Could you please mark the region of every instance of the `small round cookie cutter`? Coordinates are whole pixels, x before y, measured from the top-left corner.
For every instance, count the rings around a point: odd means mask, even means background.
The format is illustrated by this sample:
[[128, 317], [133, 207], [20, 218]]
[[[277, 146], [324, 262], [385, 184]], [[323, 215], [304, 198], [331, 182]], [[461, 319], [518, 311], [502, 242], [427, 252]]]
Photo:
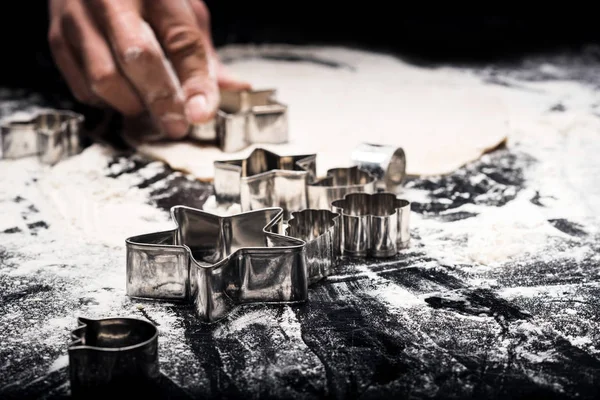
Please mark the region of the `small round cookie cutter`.
[[377, 185], [376, 189], [394, 193], [398, 193], [404, 181], [406, 174], [406, 158], [404, 150], [400, 147], [379, 144], [367, 143], [360, 143], [353, 151], [351, 157], [353, 165], [357, 166], [361, 169], [368, 171], [378, 179]]
[[106, 396], [123, 395], [122, 386], [130, 387], [140, 394], [152, 390], [160, 376], [158, 353], [158, 330], [152, 323], [143, 320], [132, 318], [120, 318], [90, 319], [81, 317], [77, 319], [78, 327], [70, 333], [72, 341], [68, 347], [71, 391], [72, 396], [76, 398], [102, 398]]

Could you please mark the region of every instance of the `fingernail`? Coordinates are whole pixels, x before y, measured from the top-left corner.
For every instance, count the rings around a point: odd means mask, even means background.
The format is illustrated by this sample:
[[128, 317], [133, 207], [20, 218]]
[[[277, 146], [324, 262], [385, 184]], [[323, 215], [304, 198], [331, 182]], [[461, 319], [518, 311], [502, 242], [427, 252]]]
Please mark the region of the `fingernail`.
[[185, 107], [185, 111], [188, 121], [195, 123], [200, 123], [205, 122], [207, 115], [209, 111], [207, 108], [207, 100], [205, 95], [200, 94], [192, 97], [188, 100]]
[[161, 123], [167, 135], [172, 139], [178, 139], [182, 138], [187, 135], [188, 130], [189, 126], [184, 116], [179, 114], [171, 113], [165, 113], [161, 118]]

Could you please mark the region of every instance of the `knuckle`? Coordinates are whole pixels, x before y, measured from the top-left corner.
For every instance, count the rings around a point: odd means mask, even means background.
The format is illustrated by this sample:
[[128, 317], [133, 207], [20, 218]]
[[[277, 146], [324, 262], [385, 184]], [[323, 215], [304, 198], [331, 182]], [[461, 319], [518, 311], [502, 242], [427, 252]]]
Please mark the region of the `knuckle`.
[[76, 100], [81, 103], [92, 105], [94, 101], [95, 96], [88, 87], [70, 84], [69, 83], [69, 88], [71, 93]]
[[203, 41], [201, 32], [195, 28], [186, 26], [177, 26], [170, 29], [166, 34], [164, 38], [164, 45], [168, 53], [173, 57], [181, 57], [198, 56], [204, 58], [207, 53]]
[[51, 49], [56, 52], [64, 48], [65, 43], [59, 29], [53, 27], [49, 30], [48, 35], [48, 41]]
[[114, 66], [110, 66], [106, 67], [96, 67], [89, 71], [88, 78], [92, 87], [94, 91], [99, 93], [103, 93], [110, 89], [118, 79], [119, 73]]
[[145, 99], [148, 104], [153, 107], [156, 107], [168, 104], [182, 103], [175, 92], [169, 87], [165, 87], [163, 88], [147, 92], [145, 95]]
[[72, 32], [77, 26], [79, 22], [79, 19], [76, 14], [78, 13], [70, 7], [66, 7], [60, 17], [60, 21], [62, 28], [65, 32]]
[[151, 43], [141, 41], [139, 42], [130, 42], [118, 47], [116, 56], [122, 64], [127, 64], [136, 63], [143, 64], [154, 61], [160, 58], [160, 55], [156, 49]]

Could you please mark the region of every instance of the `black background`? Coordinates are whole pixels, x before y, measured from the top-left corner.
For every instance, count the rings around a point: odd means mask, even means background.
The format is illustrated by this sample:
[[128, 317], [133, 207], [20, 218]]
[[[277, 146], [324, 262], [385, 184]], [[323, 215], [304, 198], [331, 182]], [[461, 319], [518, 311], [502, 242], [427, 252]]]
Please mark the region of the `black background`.
[[[443, 15], [410, 12], [402, 2], [264, 2], [226, 1], [206, 1], [212, 15], [213, 40], [216, 46], [235, 43], [335, 44], [397, 53], [415, 60], [442, 62], [449, 61], [487, 61], [517, 57], [525, 53], [577, 47], [600, 41], [600, 29], [595, 13], [583, 10], [578, 13], [541, 11], [537, 14], [492, 15], [455, 12]], [[0, 15], [0, 32], [2, 61], [0, 69], [0, 85], [52, 91], [66, 90], [61, 78], [54, 68], [47, 44], [48, 11], [46, 1], [8, 1]]]

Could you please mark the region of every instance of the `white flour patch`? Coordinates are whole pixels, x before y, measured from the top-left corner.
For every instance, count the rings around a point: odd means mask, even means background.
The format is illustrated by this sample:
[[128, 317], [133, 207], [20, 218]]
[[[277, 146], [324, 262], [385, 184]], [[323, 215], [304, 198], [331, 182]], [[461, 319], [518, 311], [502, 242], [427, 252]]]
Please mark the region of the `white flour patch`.
[[51, 373], [53, 372], [67, 367], [69, 363], [69, 359], [68, 354], [64, 354], [64, 355], [59, 356], [51, 365], [48, 369], [47, 373]]
[[216, 196], [212, 195], [207, 198], [207, 199], [203, 206], [203, 210], [209, 212], [222, 216], [228, 216], [240, 213], [241, 211], [241, 205], [236, 203], [237, 204], [219, 204], [216, 200]]
[[423, 300], [406, 289], [382, 277], [377, 273], [372, 271], [369, 267], [369, 265], [356, 265], [355, 268], [359, 275], [367, 276], [373, 282], [373, 290], [367, 292], [367, 294], [387, 304], [392, 309], [398, 310], [415, 307], [422, 306], [426, 304]]
[[243, 330], [247, 329], [254, 324], [262, 324], [275, 318], [272, 310], [259, 309], [261, 310], [248, 310], [242, 315], [231, 320], [216, 329], [214, 333], [215, 337], [226, 337], [230, 335], [233, 335]]
[[413, 218], [414, 222], [418, 227], [425, 253], [448, 265], [471, 264], [489, 266], [497, 266], [507, 261], [526, 257], [531, 254], [536, 254], [547, 247], [553, 238], [562, 239], [571, 238], [554, 228], [547, 220], [539, 208], [531, 203], [529, 194], [525, 192], [503, 207], [488, 207], [471, 205], [452, 211], [478, 211], [479, 215], [464, 220], [456, 221], [451, 224], [432, 219]]
[[124, 249], [125, 238], [138, 234], [167, 229], [173, 226], [167, 213], [158, 209], [147, 201], [150, 189], [139, 189], [134, 186], [164, 171], [164, 166], [160, 163], [152, 163], [133, 174], [124, 174], [114, 178], [106, 177], [110, 173], [118, 173], [118, 168], [127, 166], [115, 164], [108, 169], [108, 163], [114, 154], [108, 149], [99, 145], [93, 145], [79, 155], [58, 164], [39, 180], [39, 184], [42, 194], [52, 205], [62, 218], [64, 230], [71, 230], [75, 235], [80, 234], [90, 242], [99, 243], [118, 249]]
[[[22, 297], [5, 305], [0, 318], [4, 338], [0, 343], [0, 354], [12, 354], [0, 364], [6, 367], [41, 357], [28, 372], [38, 376], [66, 367], [68, 363], [66, 348], [70, 340], [69, 332], [77, 326], [77, 317], [102, 318], [119, 316], [145, 318], [125, 294], [125, 237], [172, 227], [169, 214], [154, 207], [149, 200], [149, 189], [137, 189], [131, 187], [164, 172], [164, 166], [159, 163], [152, 163], [138, 171], [113, 178], [107, 175], [116, 175], [132, 166], [122, 162], [109, 165], [115, 155], [112, 151], [99, 145], [93, 145], [80, 154], [51, 167], [42, 165], [34, 158], [1, 162], [0, 187], [11, 190], [0, 190], [1, 231], [15, 232], [2, 234], [0, 249], [4, 252], [0, 267], [3, 295]], [[183, 326], [179, 318], [168, 312], [164, 303], [149, 307], [151, 316], [159, 325], [160, 359], [195, 360], [185, 340]], [[183, 371], [173, 370], [174, 377], [178, 377]], [[16, 353], [9, 349], [22, 349]]]
[[509, 300], [513, 300], [517, 298], [528, 298], [539, 297], [541, 296], [546, 299], [557, 299], [564, 298], [564, 294], [569, 292], [569, 285], [552, 285], [550, 286], [534, 286], [512, 287], [502, 289], [497, 292], [501, 297]]
[[[246, 310], [240, 315], [233, 315], [216, 328], [213, 334], [215, 340], [232, 342], [239, 350], [234, 354], [223, 351], [221, 346], [218, 347], [224, 370], [232, 380], [258, 391], [266, 381], [277, 382], [288, 374], [292, 374], [310, 378], [318, 382], [325, 372], [322, 362], [308, 347], [302, 338], [302, 332], [300, 324], [291, 308], [283, 305], [283, 312], [269, 308], [260, 307], [255, 310]], [[263, 341], [268, 341], [273, 354], [265, 355], [261, 346]], [[287, 393], [287, 385], [276, 385], [282, 393]], [[243, 360], [243, 367], [239, 366], [240, 360]], [[258, 325], [260, 329], [253, 329]]]

